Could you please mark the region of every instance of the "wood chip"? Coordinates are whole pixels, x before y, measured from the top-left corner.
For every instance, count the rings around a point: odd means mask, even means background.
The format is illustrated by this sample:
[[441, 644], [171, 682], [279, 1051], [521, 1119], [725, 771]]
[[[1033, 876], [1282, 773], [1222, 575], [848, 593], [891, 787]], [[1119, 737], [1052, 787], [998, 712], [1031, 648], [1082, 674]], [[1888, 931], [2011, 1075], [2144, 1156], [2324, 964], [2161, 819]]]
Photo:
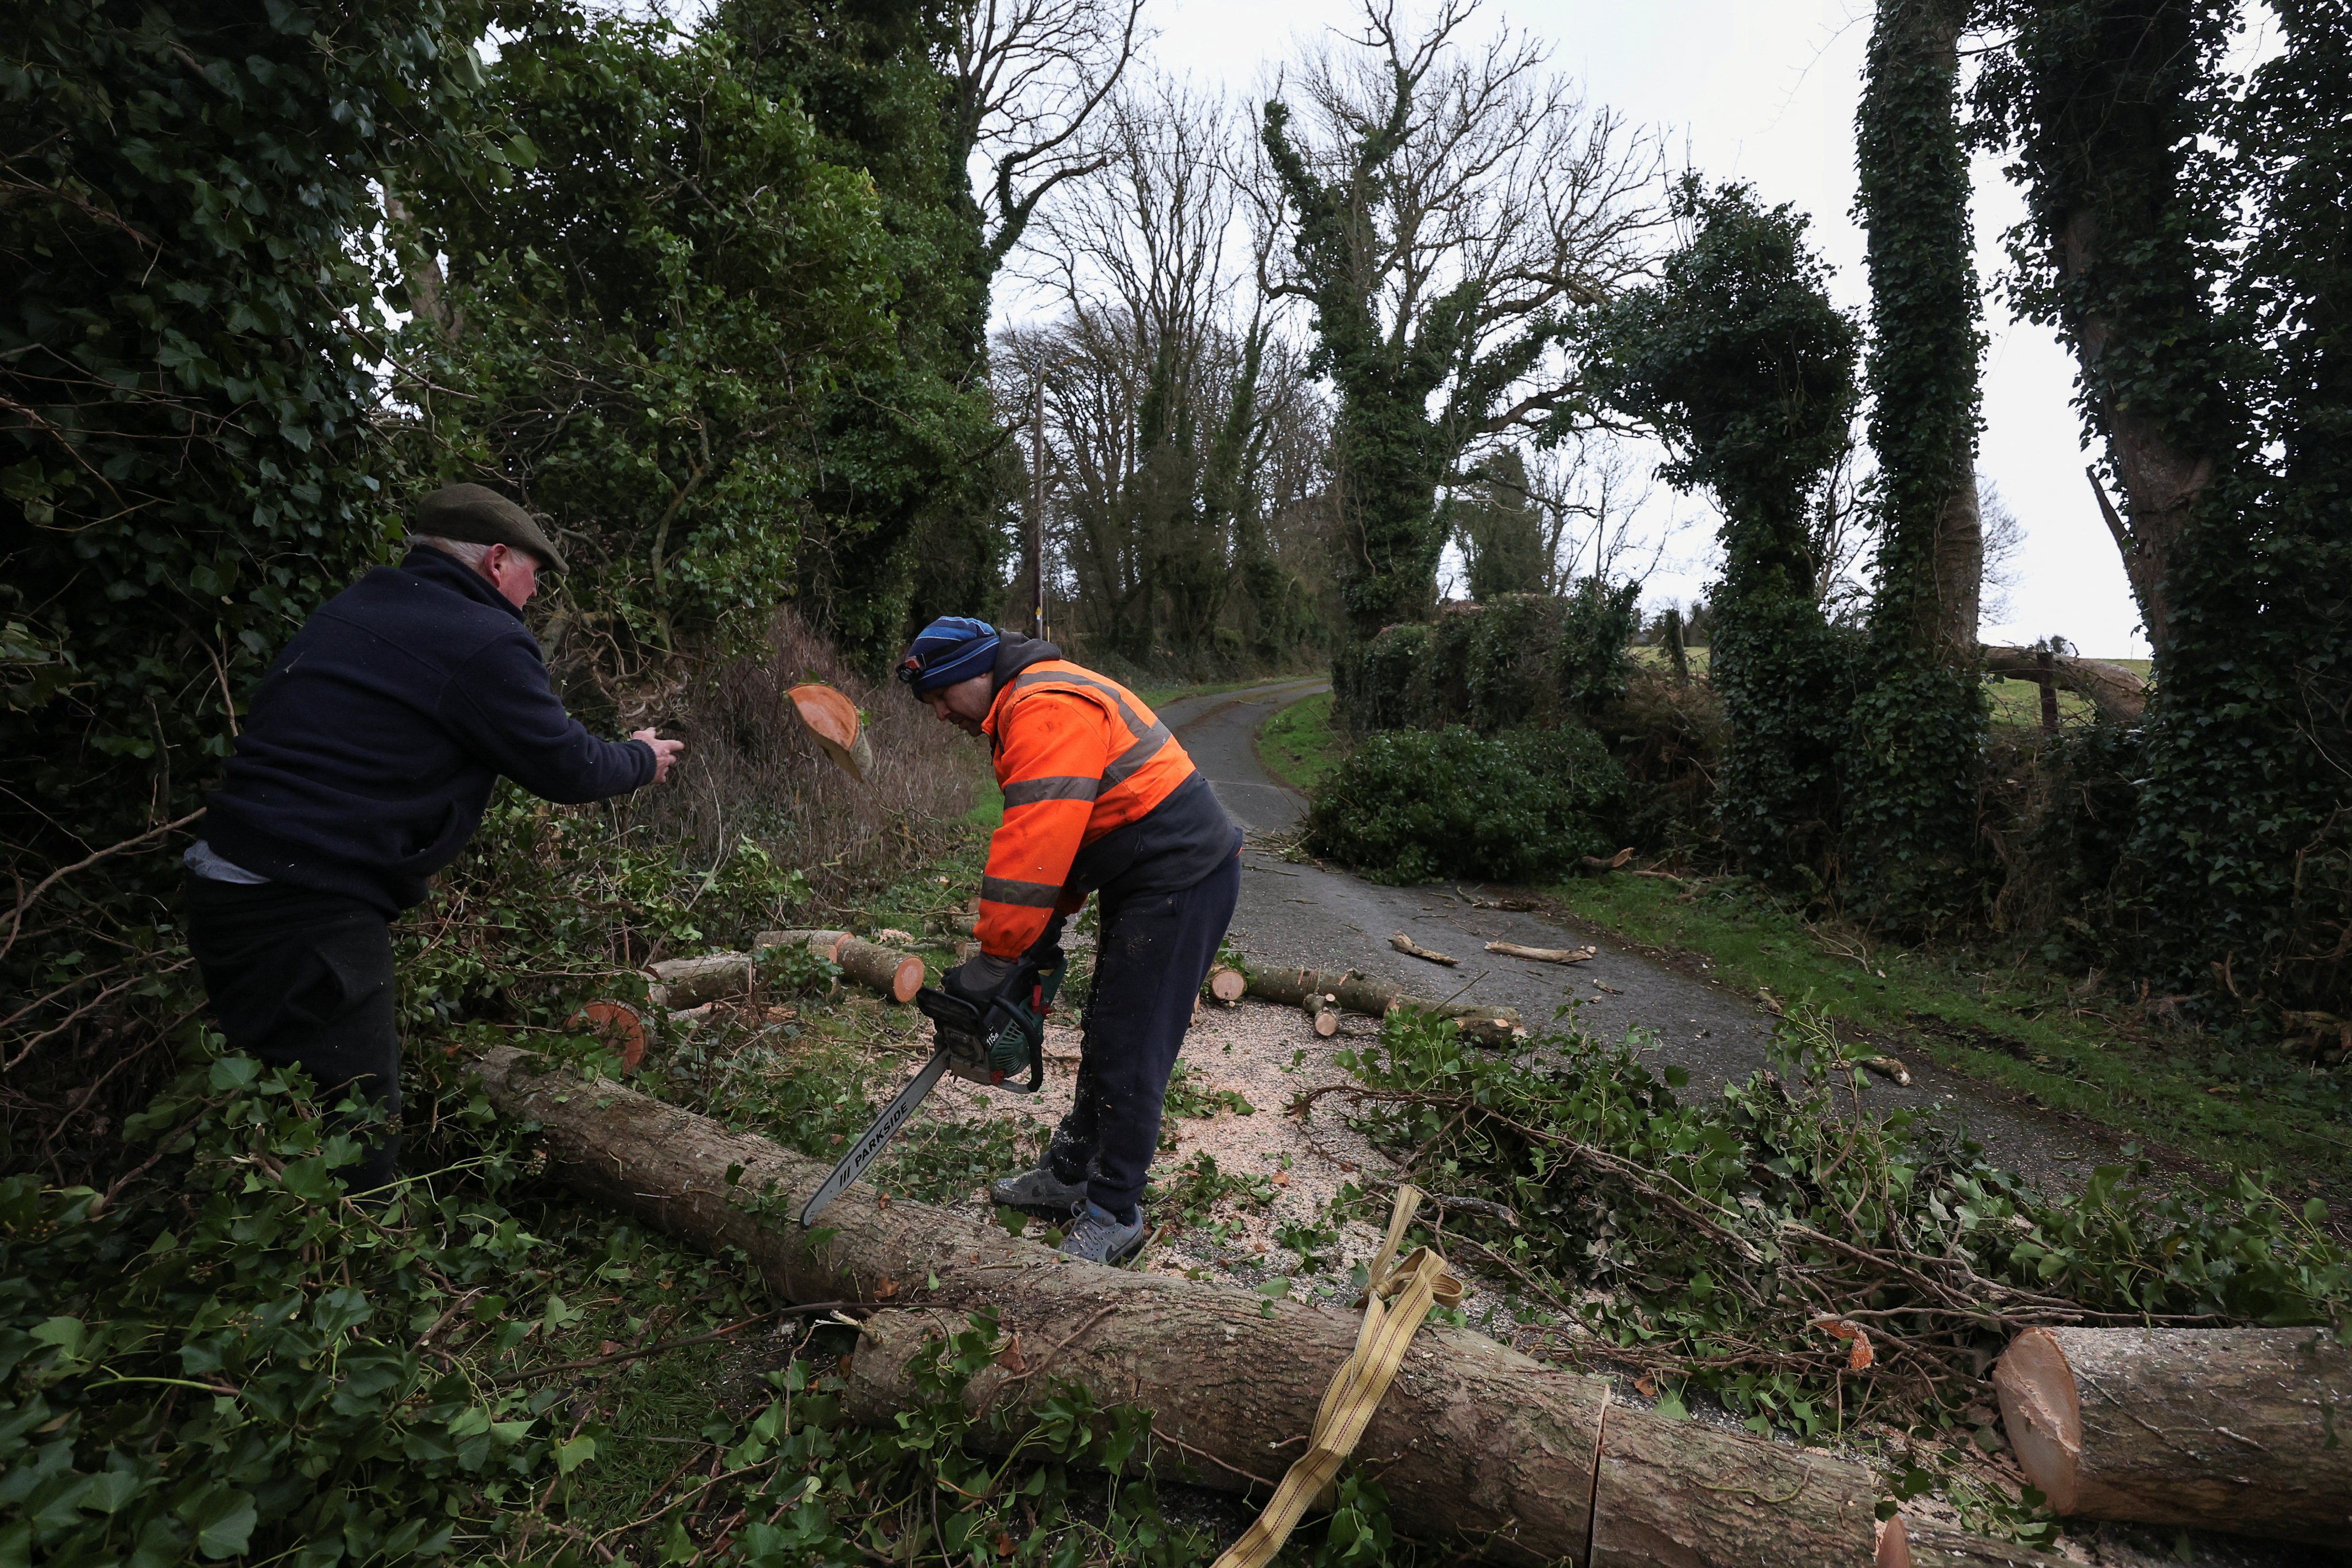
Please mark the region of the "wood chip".
[[1485, 945], [1487, 952], [1528, 960], [1563, 964], [1585, 962], [1596, 957], [1597, 950], [1592, 947], [1571, 949], [1538, 948], [1505, 942], [1490, 942]]
[[1405, 954], [1446, 966], [1458, 965], [1459, 959], [1422, 946], [1400, 931], [1390, 939], [1393, 949]]

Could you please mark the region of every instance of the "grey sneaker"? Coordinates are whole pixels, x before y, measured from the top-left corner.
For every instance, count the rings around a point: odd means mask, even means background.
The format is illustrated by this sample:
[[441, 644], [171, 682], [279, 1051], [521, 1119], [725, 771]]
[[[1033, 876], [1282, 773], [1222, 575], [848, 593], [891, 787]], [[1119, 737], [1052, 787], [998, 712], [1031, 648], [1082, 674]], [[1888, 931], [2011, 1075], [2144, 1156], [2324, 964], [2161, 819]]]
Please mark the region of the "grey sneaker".
[[1086, 1205], [1087, 1189], [1083, 1179], [1076, 1183], [1064, 1181], [1054, 1171], [1049, 1161], [1042, 1161], [1037, 1167], [999, 1180], [991, 1187], [991, 1199], [999, 1205], [1060, 1217], [1069, 1215]]
[[1147, 1235], [1141, 1207], [1138, 1206], [1134, 1220], [1124, 1222], [1089, 1200], [1073, 1221], [1059, 1249], [1062, 1254], [1112, 1266], [1126, 1260], [1140, 1249]]

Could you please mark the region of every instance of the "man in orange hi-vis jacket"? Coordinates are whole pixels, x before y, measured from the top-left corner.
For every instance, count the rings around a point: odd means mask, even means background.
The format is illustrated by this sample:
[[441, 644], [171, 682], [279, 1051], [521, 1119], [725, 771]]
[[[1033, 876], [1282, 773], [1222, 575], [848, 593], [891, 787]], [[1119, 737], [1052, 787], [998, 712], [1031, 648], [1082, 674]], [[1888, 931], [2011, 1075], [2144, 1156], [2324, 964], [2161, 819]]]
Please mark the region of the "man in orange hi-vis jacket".
[[1165, 1089], [1203, 981], [1238, 900], [1241, 835], [1170, 730], [1127, 688], [1061, 658], [1059, 647], [962, 617], [942, 617], [923, 630], [898, 670], [940, 720], [989, 742], [1006, 810], [986, 858], [977, 934], [982, 951], [946, 976], [947, 988], [977, 1002], [994, 994], [1028, 952], [1057, 947], [1063, 923], [1092, 893], [1098, 898], [1097, 958], [1087, 1003], [1076, 1098], [1037, 1167], [996, 1183], [992, 1195], [1006, 1206], [1073, 1216], [1061, 1250], [1097, 1261], [1118, 1262], [1139, 1248], [1146, 1232], [1139, 1204], [1158, 1141]]

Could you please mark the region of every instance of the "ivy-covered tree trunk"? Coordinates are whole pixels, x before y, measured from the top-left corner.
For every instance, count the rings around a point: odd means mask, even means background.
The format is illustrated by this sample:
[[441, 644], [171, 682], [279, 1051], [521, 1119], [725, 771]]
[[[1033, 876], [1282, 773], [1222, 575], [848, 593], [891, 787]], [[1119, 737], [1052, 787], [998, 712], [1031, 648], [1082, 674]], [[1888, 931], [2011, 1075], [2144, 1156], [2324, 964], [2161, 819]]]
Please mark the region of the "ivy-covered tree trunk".
[[1845, 635], [1828, 625], [1813, 593], [1815, 564], [1809, 517], [1823, 478], [1844, 452], [1856, 395], [1857, 328], [1829, 301], [1821, 262], [1804, 244], [1805, 219], [1786, 206], [1765, 210], [1744, 185], [1706, 191], [1692, 177], [1679, 190], [1677, 212], [1695, 227], [1691, 242], [1667, 258], [1660, 284], [1633, 292], [1594, 321], [1594, 384], [1604, 398], [1658, 433], [1675, 455], [1660, 473], [1676, 487], [1709, 489], [1723, 515], [1724, 578], [1708, 603], [1716, 622], [1709, 672], [1733, 731], [1716, 803], [1725, 843], [1752, 869], [1788, 883], [1818, 885], [1836, 842], [1841, 807], [1839, 769], [1852, 694], [1853, 658]]
[[1383, 626], [1426, 617], [1446, 531], [1435, 493], [1453, 459], [1428, 412], [1430, 398], [1447, 376], [1451, 355], [1417, 347], [1404, 331], [1384, 331], [1355, 263], [1363, 223], [1360, 187], [1402, 150], [1411, 110], [1410, 94], [1400, 87], [1389, 124], [1376, 128], [1355, 151], [1355, 181], [1319, 180], [1291, 142], [1286, 105], [1267, 104], [1263, 135], [1275, 172], [1297, 218], [1297, 250], [1304, 275], [1312, 279], [1312, 305], [1321, 359], [1339, 394], [1329, 456], [1341, 502], [1335, 570], [1352, 641], [1366, 644]]
[[[2225, 64], [2238, 10], [2222, 0], [2079, 0], [2014, 7], [2011, 50], [1990, 61], [1978, 95], [1991, 128], [2013, 145], [2031, 203], [2030, 236], [2021, 248], [2033, 312], [2060, 330], [2080, 365], [2080, 404], [2124, 497], [2116, 531], [2154, 645], [2156, 679], [2136, 828], [2119, 878], [2129, 962], [2168, 989], [2203, 992], [2222, 1007], [2251, 1004], [2294, 1029], [2328, 1031], [2344, 1012], [2352, 898], [2341, 803], [2344, 797], [2346, 501], [2326, 471], [2343, 449], [2342, 321], [2344, 159], [2346, 20], [2331, 7], [2290, 6], [2287, 50], [2263, 70], [2244, 109], [2228, 103]], [[2264, 455], [2271, 443], [2302, 454], [2277, 468]], [[2247, 209], [2257, 215], [2251, 237], [2235, 221]], [[2334, 453], [2313, 463], [2314, 432]]]
[[2284, 704], [2294, 716], [2290, 777], [2300, 788], [2282, 839], [2294, 849], [2294, 876], [2286, 919], [2280, 1001], [2289, 1029], [2317, 1046], [2344, 1048], [2341, 1020], [2352, 1016], [2352, 823], [2344, 808], [2352, 761], [2352, 11], [2326, 0], [2272, 0], [2285, 47], [2256, 72], [2243, 142], [2262, 154], [2265, 220], [2248, 268], [2279, 337], [2273, 387], [2283, 415], [2273, 430], [2284, 465], [2270, 538], [2273, 561], [2265, 640], [2294, 658]]
[[1958, 122], [1958, 42], [1969, 0], [1880, 0], [1858, 124], [1859, 212], [1867, 226], [1874, 328], [1867, 365], [1870, 438], [1880, 463], [1874, 510], [1879, 538], [1867, 658], [1854, 708], [1848, 764], [1846, 870], [1861, 905], [1879, 919], [1916, 929], [1970, 915], [1980, 900], [1974, 857], [1976, 789], [1986, 710], [1975, 657], [1983, 552], [1974, 472], [1979, 403], [1978, 368], [1982, 344], [1969, 216], [1969, 174]]

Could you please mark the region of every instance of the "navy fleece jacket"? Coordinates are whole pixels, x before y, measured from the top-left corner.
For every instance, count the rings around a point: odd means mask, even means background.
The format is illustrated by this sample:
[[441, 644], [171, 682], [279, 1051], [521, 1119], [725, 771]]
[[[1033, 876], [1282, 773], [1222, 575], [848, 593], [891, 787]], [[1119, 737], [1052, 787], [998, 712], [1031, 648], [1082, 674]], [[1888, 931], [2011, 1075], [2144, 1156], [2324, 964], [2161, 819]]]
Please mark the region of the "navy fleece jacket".
[[629, 792], [653, 780], [656, 758], [643, 742], [601, 742], [566, 713], [551, 688], [540, 648], [516, 608], [466, 564], [437, 550], [417, 548], [397, 567], [379, 567], [317, 610], [287, 646], [257, 689], [221, 789], [212, 795], [200, 833], [221, 858], [275, 881], [363, 900], [391, 915], [425, 900], [428, 879], [460, 851], [475, 831], [499, 774], [549, 800], [576, 804]]

